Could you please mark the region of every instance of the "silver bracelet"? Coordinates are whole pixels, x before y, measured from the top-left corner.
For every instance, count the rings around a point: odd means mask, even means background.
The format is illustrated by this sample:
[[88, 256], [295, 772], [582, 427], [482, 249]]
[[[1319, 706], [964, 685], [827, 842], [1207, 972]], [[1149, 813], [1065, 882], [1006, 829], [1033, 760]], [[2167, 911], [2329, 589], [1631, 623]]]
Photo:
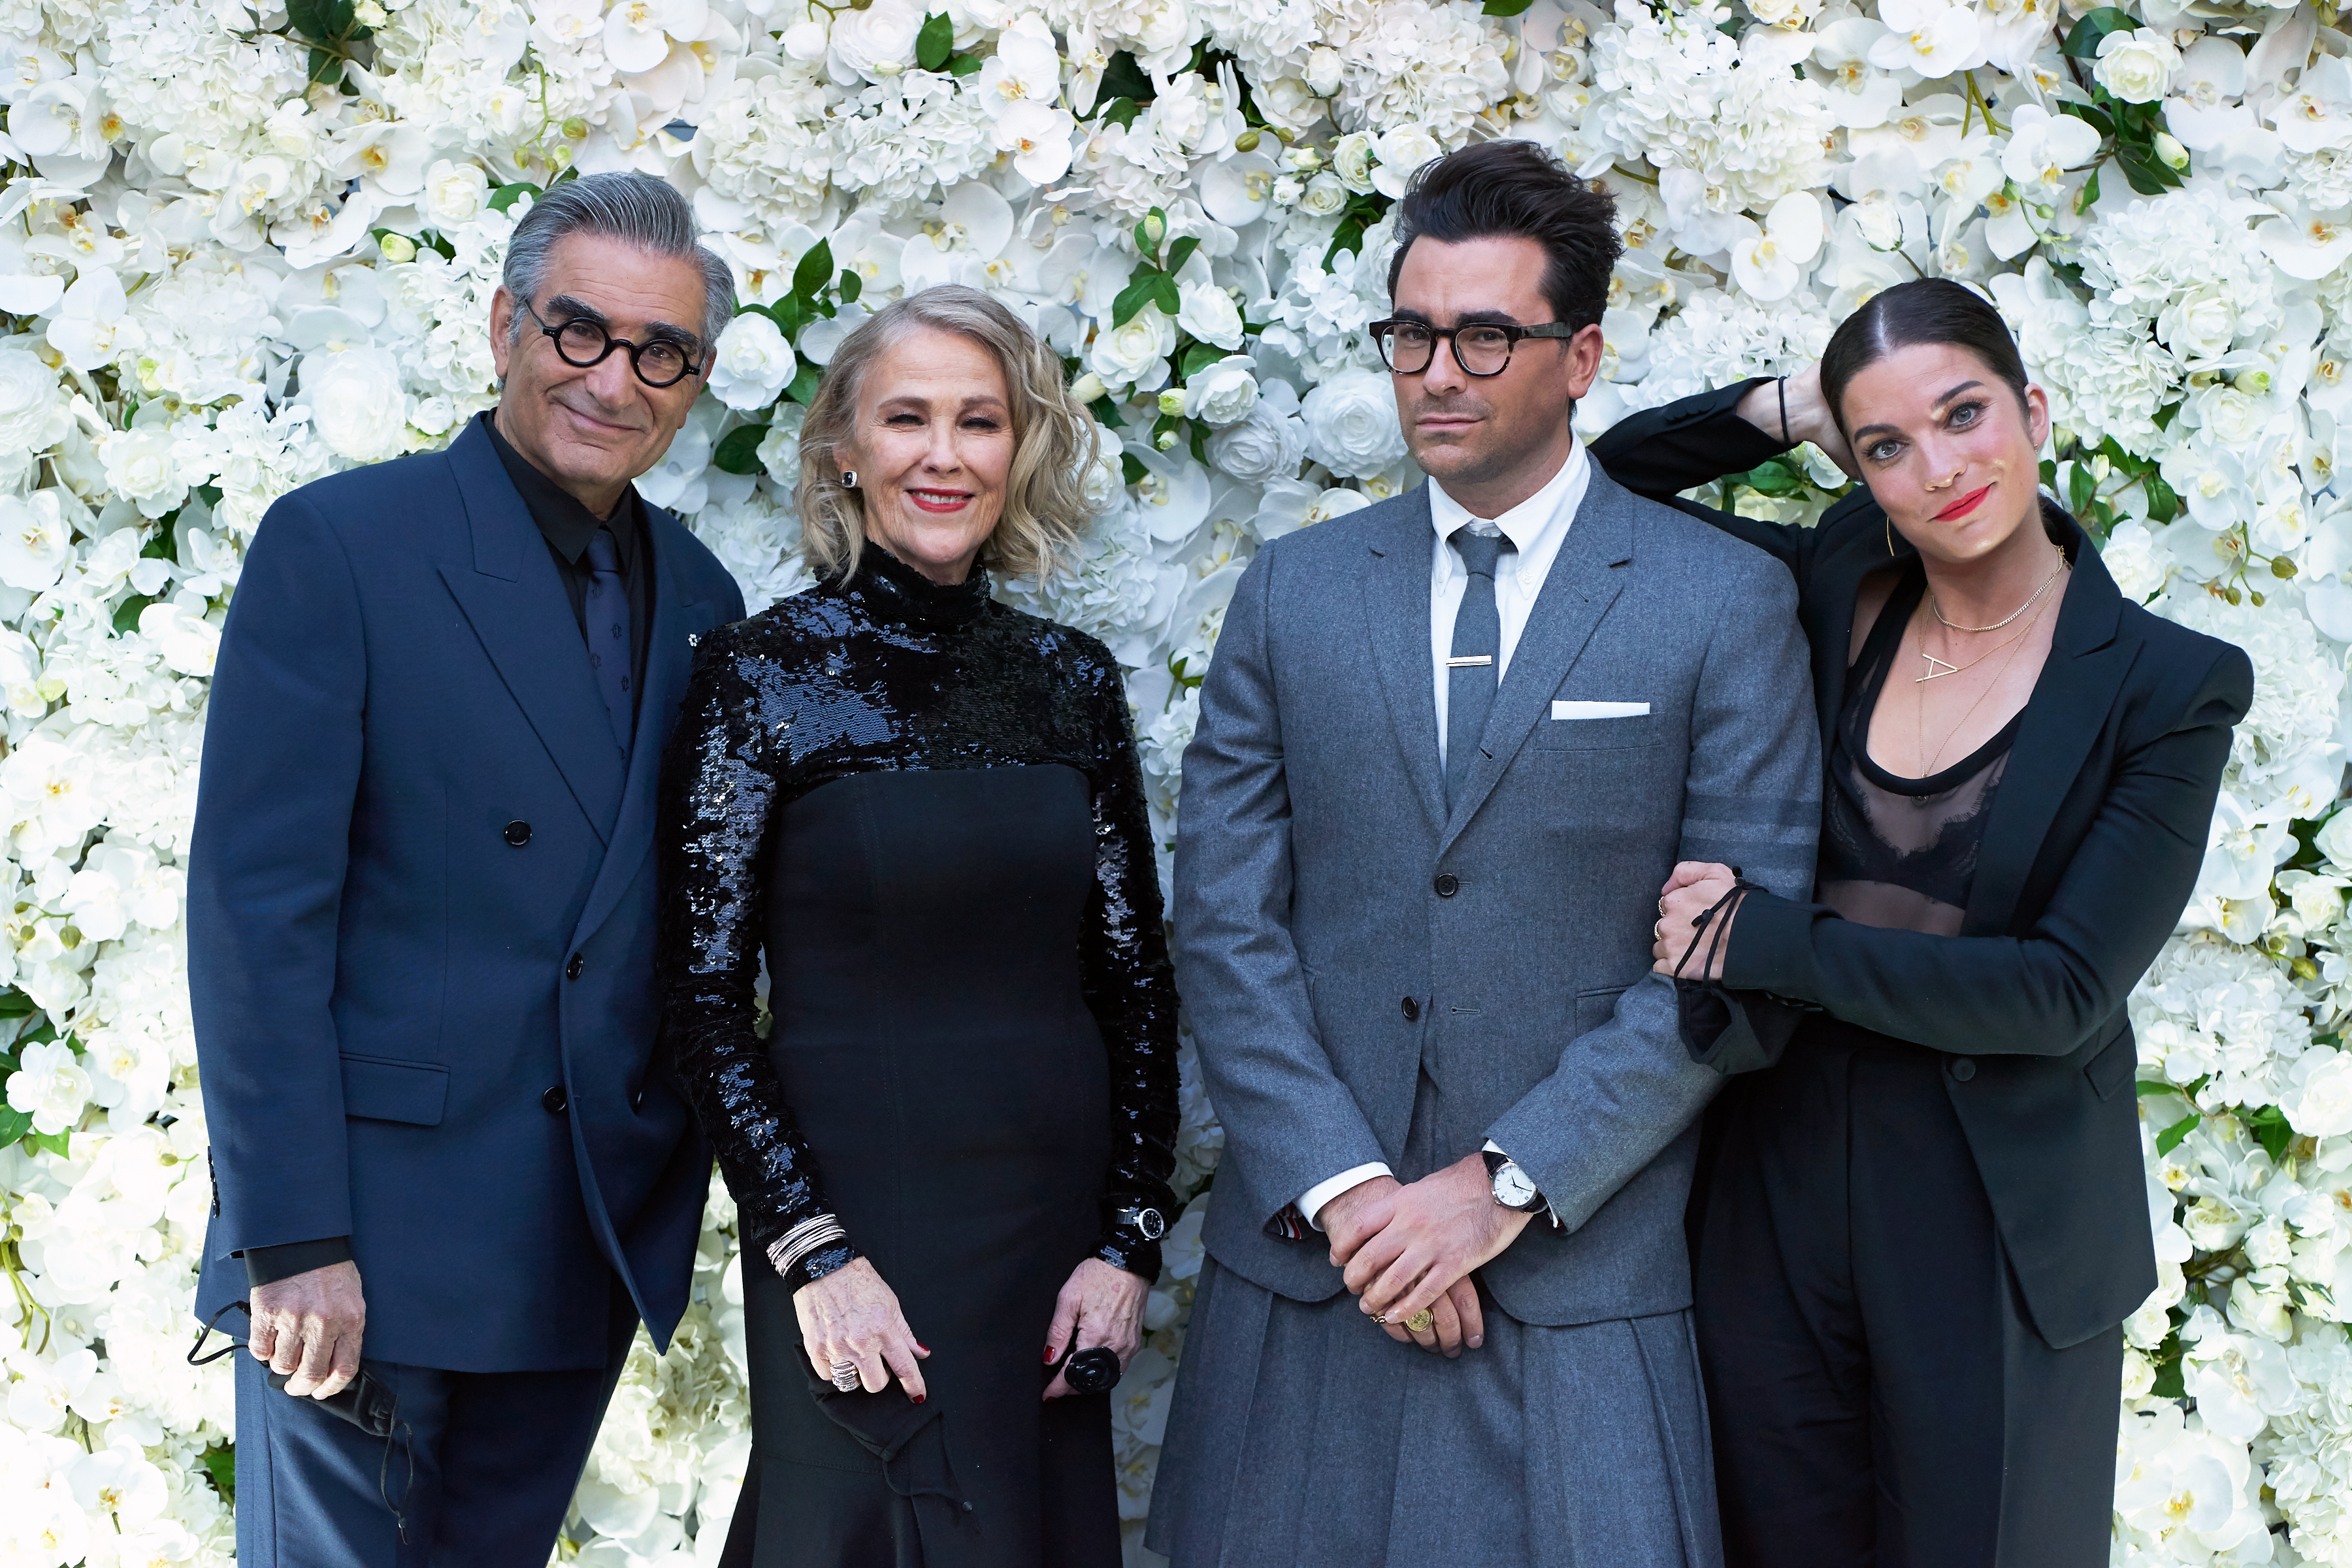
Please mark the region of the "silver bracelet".
[[799, 1262], [815, 1250], [831, 1243], [846, 1239], [846, 1232], [834, 1215], [820, 1214], [800, 1223], [772, 1245], [767, 1255], [777, 1274], [788, 1277]]

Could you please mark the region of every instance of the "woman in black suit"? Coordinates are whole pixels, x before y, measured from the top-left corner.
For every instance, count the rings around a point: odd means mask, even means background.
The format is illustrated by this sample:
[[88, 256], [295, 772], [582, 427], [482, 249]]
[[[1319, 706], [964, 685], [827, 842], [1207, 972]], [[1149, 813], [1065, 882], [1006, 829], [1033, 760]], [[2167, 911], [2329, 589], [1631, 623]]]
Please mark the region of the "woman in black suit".
[[1882, 291], [1837, 331], [1816, 374], [1726, 388], [1624, 420], [1591, 448], [1613, 479], [1658, 500], [1813, 439], [1866, 482], [1811, 528], [1771, 524], [1676, 503], [1783, 560], [1796, 578], [1813, 663], [1826, 773], [1816, 903], [1738, 889], [1729, 867], [1679, 866], [1659, 903], [1658, 968], [1673, 972], [1704, 912], [1721, 905], [1683, 974], [1714, 982], [1706, 996], [1685, 988], [1695, 1054], [1737, 1079], [1717, 1108], [1694, 1210], [1696, 1314], [1713, 1424], [1729, 1564], [2082, 1568], [2106, 1561], [2124, 1320], [2155, 1287], [2126, 998], [2173, 929], [2196, 880], [2232, 731], [2252, 697], [2246, 655], [2125, 601], [2078, 523], [2037, 491], [2048, 409], [1996, 311], [1959, 285], [1933, 279]]

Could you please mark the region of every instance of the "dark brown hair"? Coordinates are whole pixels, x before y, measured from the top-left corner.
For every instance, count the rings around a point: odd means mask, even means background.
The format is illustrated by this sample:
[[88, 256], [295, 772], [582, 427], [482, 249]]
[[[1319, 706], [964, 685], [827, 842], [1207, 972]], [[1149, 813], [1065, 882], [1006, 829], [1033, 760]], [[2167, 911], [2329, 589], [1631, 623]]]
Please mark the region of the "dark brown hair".
[[1886, 289], [1871, 297], [1836, 329], [1819, 363], [1822, 395], [1842, 435], [1849, 433], [1842, 401], [1853, 377], [1895, 349], [1921, 344], [1955, 346], [1968, 350], [2014, 393], [2021, 410], [2025, 407], [2028, 379], [2013, 335], [1993, 304], [1973, 291], [1948, 279], [1910, 280]]
[[1507, 140], [1474, 144], [1432, 161], [1415, 171], [1398, 210], [1397, 244], [1388, 272], [1391, 299], [1408, 249], [1421, 237], [1450, 244], [1495, 236], [1526, 237], [1539, 243], [1549, 257], [1541, 289], [1558, 321], [1579, 328], [1600, 321], [1614, 265], [1622, 251], [1612, 197], [1569, 171], [1565, 165], [1531, 142]]

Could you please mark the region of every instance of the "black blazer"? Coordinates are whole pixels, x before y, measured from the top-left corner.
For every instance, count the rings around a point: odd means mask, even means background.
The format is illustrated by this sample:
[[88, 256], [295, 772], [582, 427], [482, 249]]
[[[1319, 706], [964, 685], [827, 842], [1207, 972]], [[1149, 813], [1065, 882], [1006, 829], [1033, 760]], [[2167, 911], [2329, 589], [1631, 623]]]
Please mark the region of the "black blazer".
[[[1725, 984], [1820, 1006], [1837, 1018], [1946, 1054], [1945, 1085], [1965, 1131], [2035, 1327], [2058, 1349], [2105, 1331], [2138, 1307], [2157, 1283], [2145, 1199], [2127, 996], [2173, 930], [2197, 879], [2233, 727], [2252, 702], [2252, 666], [2243, 650], [2163, 619], [2124, 599], [2077, 523], [2045, 501], [2045, 518], [2075, 565], [2043, 667], [1990, 808], [1960, 935], [1948, 937], [1848, 922], [1825, 907], [1756, 892], [1742, 904], [1725, 958]], [[1751, 468], [1786, 448], [1734, 413], [1750, 381], [1629, 416], [1591, 445], [1591, 455], [1620, 483], [1694, 514], [1780, 558], [1796, 577], [1825, 750], [1843, 702], [1857, 588], [1869, 571], [1917, 559], [1864, 488], [1832, 506], [1816, 528], [1769, 523], [1675, 500], [1675, 491]], [[1727, 1072], [1768, 1065], [1753, 1028], [1729, 1030], [1708, 1055]]]

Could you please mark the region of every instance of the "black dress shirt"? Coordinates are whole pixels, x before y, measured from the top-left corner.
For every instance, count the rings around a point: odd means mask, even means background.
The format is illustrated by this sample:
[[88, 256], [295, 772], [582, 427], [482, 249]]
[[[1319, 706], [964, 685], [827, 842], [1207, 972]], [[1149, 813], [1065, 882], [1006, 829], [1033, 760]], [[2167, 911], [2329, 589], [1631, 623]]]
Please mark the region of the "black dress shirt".
[[[583, 658], [586, 651], [585, 598], [591, 574], [583, 555], [594, 531], [608, 528], [614, 537], [631, 613], [632, 692], [642, 692], [653, 602], [651, 561], [641, 500], [632, 485], [610, 519], [600, 519], [520, 454], [499, 432], [492, 412], [478, 416], [497, 454], [546, 542], [583, 637]], [[244, 1249], [249, 1288], [256, 1288], [352, 1258], [348, 1236]]]

